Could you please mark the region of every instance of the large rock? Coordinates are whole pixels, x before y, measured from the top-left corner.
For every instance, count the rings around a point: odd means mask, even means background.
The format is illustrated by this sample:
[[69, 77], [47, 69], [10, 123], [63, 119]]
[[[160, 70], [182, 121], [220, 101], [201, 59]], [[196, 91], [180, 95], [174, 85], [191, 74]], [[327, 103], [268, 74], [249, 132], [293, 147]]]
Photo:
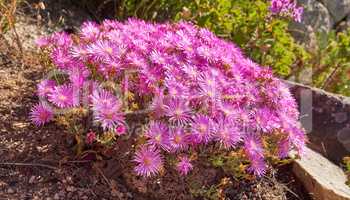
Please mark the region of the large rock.
[[326, 7], [321, 3], [316, 0], [298, 0], [298, 4], [304, 6], [304, 11], [303, 18], [301, 23], [296, 22], [292, 22], [291, 27], [290, 25], [290, 30], [292, 34], [297, 40], [301, 42], [308, 43], [312, 40], [315, 40], [315, 33], [319, 32], [323, 32], [328, 33], [334, 25], [334, 21], [331, 16]]
[[350, 0], [318, 0], [323, 3], [323, 4], [328, 10], [334, 21], [337, 23], [343, 20], [350, 12]]
[[308, 146], [313, 149], [322, 154], [329, 159], [337, 164], [338, 164], [342, 161], [343, 157], [350, 155], [350, 98], [336, 95], [314, 88], [292, 82], [289, 82], [291, 91], [299, 104], [301, 121], [306, 130], [309, 141]]
[[312, 150], [307, 148], [304, 156], [300, 160], [296, 160], [293, 165], [293, 171], [296, 176], [303, 184], [312, 197], [317, 200], [350, 200], [350, 189], [345, 183], [347, 178], [343, 171], [337, 166], [332, 163], [318, 153]]

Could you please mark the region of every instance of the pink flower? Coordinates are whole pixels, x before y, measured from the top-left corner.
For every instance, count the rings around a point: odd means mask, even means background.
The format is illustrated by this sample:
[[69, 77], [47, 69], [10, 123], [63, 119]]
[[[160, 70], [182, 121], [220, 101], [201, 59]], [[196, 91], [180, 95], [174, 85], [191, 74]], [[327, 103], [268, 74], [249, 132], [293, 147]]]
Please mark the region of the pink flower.
[[176, 166], [177, 169], [181, 175], [186, 175], [193, 169], [193, 165], [191, 164], [190, 159], [186, 156], [181, 156], [179, 159], [179, 161]]
[[134, 162], [138, 163], [137, 164], [135, 168], [135, 171], [138, 175], [147, 177], [155, 175], [159, 173], [163, 166], [162, 159], [160, 155], [160, 153], [157, 149], [153, 147], [141, 146], [139, 150], [135, 153]]
[[53, 90], [56, 85], [56, 82], [52, 80], [44, 79], [46, 80], [42, 80], [37, 86], [37, 92], [38, 96], [44, 98], [48, 96]]
[[168, 127], [164, 124], [161, 122], [155, 121], [151, 121], [145, 133], [146, 138], [148, 138], [148, 144], [153, 145], [162, 149], [166, 151], [169, 151], [169, 136]]
[[48, 98], [50, 102], [51, 102], [56, 106], [60, 108], [66, 108], [73, 107], [79, 104], [77, 102], [77, 97], [74, 90], [73, 91], [73, 87], [70, 85], [64, 84], [66, 85], [55, 86], [51, 93], [49, 95], [48, 93]]
[[214, 134], [213, 135], [214, 128], [214, 124], [213, 122], [208, 116], [204, 115], [197, 115], [194, 120], [192, 124], [191, 122], [191, 128], [192, 132], [191, 133], [191, 137], [194, 143], [201, 144], [199, 143], [207, 144], [213, 138]]
[[87, 21], [89, 22], [84, 22], [82, 26], [81, 25], [81, 30], [80, 35], [83, 40], [88, 41], [94, 41], [98, 39], [100, 33], [99, 26], [94, 22], [93, 22]]
[[231, 121], [227, 119], [221, 119], [216, 127], [215, 134], [215, 138], [224, 148], [229, 149], [236, 146], [237, 144], [241, 139], [242, 134], [232, 121]]
[[53, 118], [53, 110], [47, 105], [43, 103], [40, 103], [36, 105], [32, 108], [30, 115], [30, 118], [33, 123], [37, 126], [40, 126], [52, 120]]
[[170, 132], [169, 140], [170, 144], [171, 152], [181, 151], [186, 149], [188, 146], [188, 137], [185, 132], [181, 127], [175, 127], [177, 128], [173, 128]]
[[260, 176], [264, 174], [266, 170], [266, 164], [264, 161], [264, 150], [259, 137], [255, 134], [249, 134], [245, 136], [244, 141], [244, 149], [246, 154], [251, 162], [251, 165], [249, 169], [250, 171], [254, 172], [255, 175]]
[[191, 110], [188, 104], [188, 102], [183, 99], [175, 98], [173, 98], [167, 102], [165, 111], [167, 116], [169, 117], [170, 122], [177, 124], [183, 125], [189, 123], [191, 120]]

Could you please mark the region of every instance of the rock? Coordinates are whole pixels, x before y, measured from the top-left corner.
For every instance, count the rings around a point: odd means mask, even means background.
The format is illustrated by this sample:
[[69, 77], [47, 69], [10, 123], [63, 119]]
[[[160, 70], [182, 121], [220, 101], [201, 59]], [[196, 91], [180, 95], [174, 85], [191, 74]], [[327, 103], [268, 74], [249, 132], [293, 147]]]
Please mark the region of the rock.
[[29, 180], [29, 183], [32, 184], [35, 182], [36, 177], [35, 176], [31, 176]]
[[316, 0], [298, 0], [298, 5], [302, 5], [304, 8], [304, 12], [301, 24], [297, 22], [292, 22], [290, 26], [290, 30], [291, 34], [295, 37], [295, 39], [306, 44], [316, 39], [315, 36], [317, 32], [323, 32], [328, 33], [334, 25], [334, 21], [331, 16], [326, 7], [321, 3]]
[[308, 146], [312, 149], [320, 153], [338, 165], [342, 161], [343, 157], [350, 155], [350, 98], [326, 92], [320, 89], [315, 88], [292, 82], [287, 82], [289, 85], [292, 93], [298, 102], [301, 119], [302, 124], [306, 130], [309, 141]]
[[12, 194], [16, 192], [11, 188], [8, 188], [7, 191], [8, 194]]
[[350, 189], [345, 183], [347, 179], [345, 174], [340, 168], [329, 161], [324, 157], [320, 154], [310, 149], [306, 148], [306, 153], [300, 160], [296, 160], [293, 165], [293, 171], [296, 176], [303, 184], [307, 190], [311, 195], [314, 199], [321, 200], [346, 200], [350, 199]]
[[347, 31], [347, 30], [350, 26], [350, 13], [344, 20], [339, 23], [338, 24], [336, 27], [336, 32], [342, 32]]
[[350, 12], [350, 0], [319, 0], [328, 10], [334, 21], [337, 23], [343, 20]]
[[72, 186], [68, 186], [66, 189], [66, 191], [71, 192], [75, 192], [76, 190], [76, 188]]
[[56, 193], [53, 198], [55, 199], [53, 200], [59, 200], [60, 199], [60, 195], [57, 193]]

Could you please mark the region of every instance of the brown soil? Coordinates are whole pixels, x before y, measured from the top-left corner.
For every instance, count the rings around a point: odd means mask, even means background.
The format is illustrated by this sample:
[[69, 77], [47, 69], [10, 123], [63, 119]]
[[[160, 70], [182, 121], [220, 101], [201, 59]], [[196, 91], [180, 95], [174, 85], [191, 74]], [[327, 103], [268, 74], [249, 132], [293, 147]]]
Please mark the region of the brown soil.
[[[74, 141], [69, 133], [52, 123], [40, 128], [33, 126], [27, 117], [32, 105], [36, 103], [35, 88], [36, 83], [44, 76], [45, 68], [39, 64], [38, 57], [33, 51], [33, 41], [40, 34], [45, 34], [61, 28], [66, 25], [55, 26], [59, 13], [49, 15], [55, 18], [54, 22], [47, 19], [48, 13], [54, 11], [55, 5], [38, 12], [44, 17], [38, 22], [37, 12], [32, 8], [33, 4], [26, 4], [22, 10], [26, 15], [22, 14], [18, 16], [17, 29], [24, 48], [23, 56], [17, 48], [11, 44], [11, 34], [7, 35], [7, 42], [0, 38], [0, 179], [0, 199], [56, 199], [134, 199], [138, 200], [175, 199], [187, 200], [200, 199], [219, 199], [219, 195], [228, 199], [261, 199], [272, 200], [295, 199], [309, 199], [302, 187], [294, 178], [288, 166], [277, 172], [259, 180], [251, 181], [238, 181], [201, 161], [195, 162], [196, 167], [188, 177], [181, 177], [174, 171], [170, 169], [160, 176], [156, 178], [146, 180], [135, 176], [130, 159], [132, 155], [131, 140], [121, 140], [104, 154], [97, 156], [92, 152], [76, 158], [74, 151]], [[58, 3], [62, 1], [50, 1], [60, 5], [64, 9], [71, 9], [75, 7]], [[67, 11], [66, 18], [74, 19], [76, 12]], [[84, 14], [79, 14], [78, 24], [84, 19]]]

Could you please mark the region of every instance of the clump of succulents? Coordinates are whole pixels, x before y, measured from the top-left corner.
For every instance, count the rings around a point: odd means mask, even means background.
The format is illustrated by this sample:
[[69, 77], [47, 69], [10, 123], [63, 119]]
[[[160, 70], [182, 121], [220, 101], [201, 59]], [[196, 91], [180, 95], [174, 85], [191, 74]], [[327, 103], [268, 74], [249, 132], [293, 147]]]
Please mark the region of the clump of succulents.
[[[173, 165], [181, 174], [186, 175], [196, 166], [191, 163], [191, 153], [210, 146], [223, 151], [241, 149], [250, 164], [247, 170], [259, 176], [263, 175], [267, 170], [266, 153], [267, 149], [266, 138], [276, 138], [274, 154], [280, 158], [286, 157], [291, 150], [297, 150], [301, 155], [305, 144], [305, 135], [298, 120], [297, 106], [286, 85], [274, 76], [268, 68], [261, 67], [244, 56], [236, 45], [219, 38], [209, 31], [184, 22], [159, 24], [133, 19], [123, 22], [106, 20], [102, 23], [87, 22], [83, 24], [78, 34], [56, 33], [48, 37], [41, 38], [36, 42], [47, 53], [55, 68], [67, 76], [63, 79], [48, 78], [38, 84], [38, 94], [41, 102], [32, 108], [31, 119], [35, 125], [40, 126], [61, 115], [57, 110], [70, 110], [80, 108], [89, 109], [93, 119], [93, 126], [101, 128], [86, 132], [85, 141], [89, 144], [93, 143], [97, 138], [112, 134], [117, 138], [127, 132], [126, 116], [132, 112], [146, 114], [149, 121], [142, 135], [134, 136], [143, 138], [142, 143], [137, 146], [134, 158], [135, 171], [138, 175], [149, 176], [158, 174], [163, 168], [166, 156], [171, 154], [178, 155], [178, 162]], [[110, 82], [115, 85], [110, 88]]]

